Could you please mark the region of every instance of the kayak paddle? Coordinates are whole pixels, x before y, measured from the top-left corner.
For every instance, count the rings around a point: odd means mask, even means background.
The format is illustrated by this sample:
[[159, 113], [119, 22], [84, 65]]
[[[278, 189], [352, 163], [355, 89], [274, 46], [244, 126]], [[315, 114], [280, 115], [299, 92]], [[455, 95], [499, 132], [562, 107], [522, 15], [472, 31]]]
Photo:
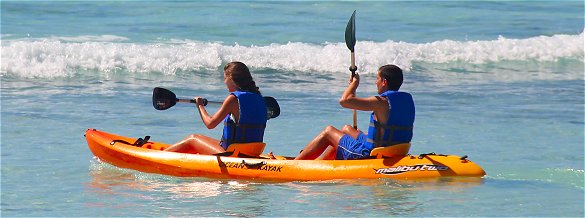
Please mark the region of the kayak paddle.
[[[171, 91], [167, 89], [159, 87], [155, 87], [153, 91], [152, 101], [155, 109], [160, 110], [165, 110], [170, 108], [174, 106], [177, 102], [190, 103], [196, 103], [194, 99], [178, 99], [175, 94]], [[278, 102], [273, 97], [263, 96], [264, 100], [266, 104], [268, 113], [267, 115], [268, 119], [278, 117], [280, 113], [280, 108]], [[209, 103], [216, 104], [221, 104], [224, 102], [213, 101], [209, 101], [206, 99], [204, 99], [204, 106]]]
[[[352, 79], [355, 75], [357, 70], [357, 68], [355, 65], [355, 46], [356, 42], [355, 29], [355, 14], [356, 13], [355, 9], [346, 27], [345, 34], [345, 41], [348, 48], [351, 52], [351, 65], [349, 69], [352, 73]], [[357, 130], [357, 114], [355, 108], [353, 111], [353, 128]]]

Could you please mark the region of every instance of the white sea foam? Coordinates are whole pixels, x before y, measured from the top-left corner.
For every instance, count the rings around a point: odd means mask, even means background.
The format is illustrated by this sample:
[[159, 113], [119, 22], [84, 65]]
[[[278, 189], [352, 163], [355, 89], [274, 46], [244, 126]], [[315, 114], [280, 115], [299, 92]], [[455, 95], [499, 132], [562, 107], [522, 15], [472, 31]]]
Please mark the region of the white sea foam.
[[[184, 40], [146, 44], [130, 43], [127, 38], [109, 35], [103, 36], [57, 37], [41, 39], [2, 40], [1, 75], [14, 75], [22, 77], [39, 77], [43, 78], [71, 76], [81, 69], [96, 70], [107, 73], [123, 70], [133, 73], [141, 73], [158, 72], [171, 75], [184, 71], [217, 70], [224, 63], [235, 60], [241, 61], [254, 69], [272, 69], [297, 72], [313, 72], [346, 73], [349, 63], [349, 53], [344, 43], [325, 43], [320, 45], [297, 42], [259, 46], [226, 45], [220, 42], [203, 42]], [[572, 59], [583, 62], [584, 54], [584, 34], [575, 35], [540, 36], [526, 39], [509, 39], [502, 37], [488, 41], [459, 41], [445, 40], [420, 44], [390, 41], [382, 42], [358, 41], [356, 45], [357, 60], [359, 71], [365, 73], [374, 72], [381, 65], [392, 63], [409, 70], [417, 62], [434, 64], [455, 63], [481, 64], [505, 61], [521, 61], [554, 62], [564, 59]]]
[[48, 39], [57, 40], [71, 42], [107, 42], [124, 41], [128, 41], [129, 39], [125, 37], [118, 36], [112, 35], [101, 35], [97, 36], [89, 35], [81, 35], [83, 36], [69, 37], [63, 37], [65, 36], [57, 37], [51, 37]]

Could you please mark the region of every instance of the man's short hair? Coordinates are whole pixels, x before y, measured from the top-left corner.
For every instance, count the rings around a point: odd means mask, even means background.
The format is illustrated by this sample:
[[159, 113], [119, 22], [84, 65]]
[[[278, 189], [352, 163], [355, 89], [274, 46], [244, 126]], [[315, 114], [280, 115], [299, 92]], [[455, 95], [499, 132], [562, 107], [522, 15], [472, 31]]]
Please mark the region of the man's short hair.
[[403, 82], [403, 73], [401, 69], [398, 66], [389, 64], [390, 65], [385, 65], [380, 67], [378, 70], [379, 73], [381, 78], [386, 80], [388, 84], [388, 89], [394, 91], [398, 91]]

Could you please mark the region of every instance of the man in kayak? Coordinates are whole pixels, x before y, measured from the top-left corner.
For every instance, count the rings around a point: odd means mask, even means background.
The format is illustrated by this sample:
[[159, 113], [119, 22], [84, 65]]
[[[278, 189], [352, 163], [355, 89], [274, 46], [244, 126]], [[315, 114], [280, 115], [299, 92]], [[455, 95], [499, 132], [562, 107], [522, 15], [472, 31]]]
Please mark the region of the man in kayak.
[[212, 116], [209, 115], [205, 108], [203, 99], [199, 97], [196, 100], [196, 105], [204, 125], [209, 129], [215, 128], [220, 122], [224, 122], [223, 134], [221, 140], [217, 140], [207, 136], [197, 134], [193, 134], [164, 150], [169, 151], [188, 153], [213, 154], [225, 152], [230, 144], [235, 143], [262, 142], [267, 119], [267, 109], [263, 98], [258, 88], [255, 83], [247, 66], [240, 62], [230, 62], [224, 68], [224, 81], [230, 94], [226, 97], [218, 111]]
[[342, 160], [359, 159], [369, 157], [373, 148], [380, 147], [385, 147], [403, 143], [409, 143], [413, 135], [413, 128], [415, 113], [414, 101], [409, 93], [398, 91], [403, 81], [403, 74], [401, 69], [394, 65], [384, 65], [378, 69], [376, 82], [375, 82], [379, 96], [374, 96], [363, 98], [356, 97], [356, 89], [358, 88], [360, 79], [358, 74], [351, 78], [349, 85], [341, 96], [339, 102], [342, 107], [352, 109], [366, 111], [372, 111], [367, 135], [360, 131], [355, 129], [348, 125], [344, 126], [341, 131], [332, 126], [328, 126], [304, 148], [301, 152], [295, 159], [315, 159], [321, 156], [321, 159], [335, 159]]

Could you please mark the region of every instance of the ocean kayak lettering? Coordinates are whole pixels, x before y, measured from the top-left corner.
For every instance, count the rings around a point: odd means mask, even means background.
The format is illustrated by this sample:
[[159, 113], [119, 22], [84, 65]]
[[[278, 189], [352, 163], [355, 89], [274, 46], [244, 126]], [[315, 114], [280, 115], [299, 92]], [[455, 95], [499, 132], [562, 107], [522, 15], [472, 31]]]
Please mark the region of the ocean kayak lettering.
[[385, 168], [373, 169], [375, 170], [375, 174], [380, 174], [391, 175], [403, 173], [411, 171], [445, 171], [449, 169], [449, 167], [440, 165], [433, 165], [421, 164], [423, 165], [403, 166], [399, 166], [395, 167]]
[[283, 167], [283, 166], [263, 165], [254, 167], [250, 167], [243, 163], [231, 162], [220, 162], [219, 167], [223, 168], [227, 168], [246, 169], [253, 169], [260, 170], [277, 172], [281, 172], [281, 170]]

